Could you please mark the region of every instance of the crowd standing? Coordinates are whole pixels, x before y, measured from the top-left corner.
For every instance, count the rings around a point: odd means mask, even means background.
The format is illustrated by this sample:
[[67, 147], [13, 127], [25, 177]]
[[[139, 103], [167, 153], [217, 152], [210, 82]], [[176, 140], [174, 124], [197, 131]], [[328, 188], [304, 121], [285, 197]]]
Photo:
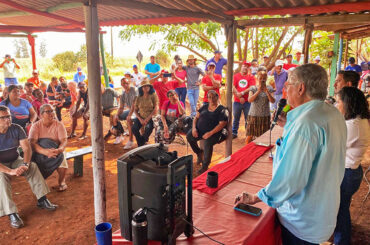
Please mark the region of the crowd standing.
[[[334, 231], [334, 244], [349, 244], [351, 227], [349, 208], [352, 195], [358, 190], [362, 175], [361, 161], [370, 142], [369, 109], [365, 95], [369, 88], [369, 63], [356, 64], [353, 57], [349, 58], [349, 66], [338, 72], [334, 85], [335, 97], [327, 98], [328, 83], [326, 71], [320, 66], [320, 56], [315, 57], [312, 64], [302, 65], [301, 53], [286, 55], [286, 62], [278, 59], [271, 70], [266, 69], [270, 57], [264, 56], [260, 66], [257, 59], [241, 62], [239, 71], [233, 75], [233, 112], [221, 105], [224, 82], [223, 73], [227, 61], [217, 49], [205, 65], [205, 69], [200, 68], [194, 55], [188, 55], [184, 62], [177, 54], [168, 71], [158, 64], [155, 56], [150, 56], [150, 62], [144, 67], [144, 74], [140, 72], [137, 65], [133, 65], [132, 72], [126, 70], [121, 80], [121, 95], [113, 88], [102, 86], [102, 115], [109, 117], [110, 127], [104, 138], [107, 143], [111, 135], [115, 137], [114, 144], [119, 144], [128, 136], [124, 149], [132, 149], [135, 139], [138, 146], [147, 144], [153, 131], [155, 142], [172, 143], [178, 134], [184, 134], [191, 148], [197, 157], [196, 163], [202, 165], [199, 174], [207, 171], [212, 158], [213, 146], [222, 142], [228, 137], [228, 125], [232, 124], [232, 139], [238, 138], [240, 119], [244, 116], [247, 143], [269, 130], [271, 116], [281, 98], [286, 98], [293, 109], [286, 115], [279, 116], [278, 124], [284, 127], [283, 137], [278, 140], [272, 182], [256, 194], [245, 193], [239, 194], [235, 202], [252, 203], [262, 201], [277, 209], [279, 220], [282, 225], [283, 240], [303, 241], [315, 244], [327, 240]], [[11, 226], [17, 228], [24, 226], [10, 195], [10, 175], [25, 176], [38, 200], [38, 206], [50, 210], [55, 210], [57, 206], [49, 202], [45, 195], [50, 191], [44, 180], [56, 170], [58, 175], [57, 191], [65, 191], [67, 187], [65, 176], [68, 165], [65, 159], [65, 149], [68, 140], [74, 137], [79, 118], [83, 118], [83, 131], [79, 139], [86, 139], [89, 119], [87, 77], [79, 66], [71, 82], [64, 77], [52, 77], [49, 85], [40, 79], [38, 70], [34, 70], [24, 86], [17, 85], [16, 69], [21, 69], [9, 54], [0, 65], [4, 72], [5, 85], [0, 98], [0, 179], [3, 196], [0, 202], [0, 216], [9, 215]], [[62, 108], [69, 111], [72, 121], [71, 131], [68, 135], [62, 120]], [[332, 194], [320, 197], [326, 205], [315, 206], [318, 191]], [[309, 212], [313, 205], [316, 209], [315, 213]], [[232, 122], [229, 113], [234, 113]]]

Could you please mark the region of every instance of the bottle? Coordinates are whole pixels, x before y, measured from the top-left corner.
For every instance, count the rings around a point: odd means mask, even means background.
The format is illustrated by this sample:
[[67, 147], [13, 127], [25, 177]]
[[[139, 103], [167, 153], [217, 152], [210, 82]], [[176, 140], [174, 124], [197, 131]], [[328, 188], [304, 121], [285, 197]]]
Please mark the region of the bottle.
[[148, 233], [147, 212], [147, 208], [143, 207], [145, 208], [140, 208], [139, 210], [134, 213], [133, 218], [131, 223], [132, 225], [132, 237], [133, 245], [147, 245], [148, 243], [148, 238], [147, 240]]

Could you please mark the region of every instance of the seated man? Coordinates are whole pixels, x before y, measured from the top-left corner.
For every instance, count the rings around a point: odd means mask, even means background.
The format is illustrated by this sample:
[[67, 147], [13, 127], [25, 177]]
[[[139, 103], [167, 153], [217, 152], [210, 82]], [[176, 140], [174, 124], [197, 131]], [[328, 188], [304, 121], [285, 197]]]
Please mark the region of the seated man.
[[[83, 132], [80, 138], [81, 140], [86, 138], [86, 133], [88, 125], [89, 115], [88, 111], [89, 111], [88, 97], [88, 93], [85, 82], [80, 82], [78, 85], [79, 91], [75, 110], [73, 114], [72, 115], [72, 129], [71, 133], [68, 138], [71, 138], [76, 137], [75, 133], [74, 133], [77, 126], [77, 120], [82, 117], [84, 121], [83, 130]], [[84, 105], [80, 108], [80, 106], [82, 101], [83, 101]]]
[[67, 81], [66, 83], [62, 76], [60, 79], [60, 86], [58, 86], [56, 90], [57, 92], [55, 108], [56, 115], [59, 121], [62, 121], [62, 118], [61, 111], [64, 107], [65, 108], [69, 109], [71, 107], [72, 103], [72, 101], [70, 91], [68, 88]]
[[107, 88], [103, 85], [101, 85], [102, 99], [102, 112], [103, 116], [109, 117], [110, 121], [110, 126], [113, 126], [113, 111], [117, 109], [115, 101], [115, 99], [119, 98], [119, 96], [117, 92], [112, 88], [108, 87]]
[[[202, 106], [198, 111], [193, 121], [192, 131], [191, 129], [187, 134], [187, 139], [193, 151], [193, 152], [197, 154], [197, 164], [202, 163], [202, 168], [198, 172], [198, 174], [202, 174], [203, 172], [207, 171], [209, 165], [211, 161], [213, 150], [213, 145], [217, 144], [221, 142], [226, 139], [227, 135], [227, 126], [229, 115], [228, 110], [223, 106], [219, 104], [219, 98], [217, 93], [213, 90], [209, 90], [207, 95], [208, 97], [209, 103]], [[205, 140], [204, 145], [204, 150], [200, 149], [197, 143], [197, 141], [204, 139]]]
[[175, 138], [176, 134], [180, 128], [179, 123], [181, 127], [183, 125], [183, 121], [185, 114], [184, 106], [182, 102], [178, 98], [177, 93], [173, 90], [167, 91], [167, 96], [168, 100], [164, 102], [161, 111], [161, 117], [160, 115], [161, 120], [159, 120], [158, 127], [156, 128], [156, 132], [155, 143], [164, 143], [168, 144], [172, 143]]
[[112, 134], [116, 136], [116, 140], [115, 140], [114, 144], [118, 144], [122, 141], [122, 137], [123, 129], [119, 122], [121, 120], [126, 120], [129, 133], [129, 139], [124, 148], [125, 149], [131, 149], [133, 145], [133, 140], [132, 127], [133, 123], [131, 119], [134, 111], [133, 107], [137, 94], [136, 89], [130, 85], [130, 81], [125, 78], [121, 78], [121, 85], [123, 89], [122, 94], [120, 97], [119, 107], [117, 113], [113, 118], [113, 123], [112, 127], [108, 133], [104, 138], [106, 141]]
[[[52, 204], [46, 197], [46, 194], [49, 193], [49, 189], [36, 164], [31, 161], [32, 151], [26, 135], [23, 129], [18, 124], [12, 124], [10, 112], [6, 106], [0, 106], [0, 191], [1, 195], [0, 202], [0, 216], [8, 215], [10, 219], [10, 225], [14, 228], [19, 228], [25, 225], [19, 216], [18, 211], [11, 195], [11, 176], [25, 176], [27, 179], [33, 192], [38, 200], [36, 205], [40, 208], [50, 210], [54, 210], [58, 207]], [[24, 158], [20, 157], [17, 148], [21, 146], [24, 154]]]

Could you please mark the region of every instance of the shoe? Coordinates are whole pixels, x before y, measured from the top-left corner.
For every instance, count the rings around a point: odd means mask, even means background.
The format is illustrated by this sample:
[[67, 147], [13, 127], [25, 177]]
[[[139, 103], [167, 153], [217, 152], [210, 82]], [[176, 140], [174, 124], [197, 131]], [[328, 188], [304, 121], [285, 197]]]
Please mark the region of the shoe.
[[128, 141], [124, 147], [125, 150], [131, 149], [133, 145], [133, 142], [132, 141]]
[[202, 149], [201, 151], [198, 155], [197, 153], [197, 160], [196, 164], [199, 165], [202, 163], [203, 163], [204, 159], [204, 154]]
[[105, 138], [103, 138], [106, 143], [107, 139], [108, 141], [111, 135], [112, 135], [110, 131], [108, 131], [108, 133], [103, 137]]
[[233, 139], [237, 138], [237, 135], [233, 134], [232, 136], [232, 140]]
[[79, 137], [79, 140], [83, 140], [87, 138], [87, 136], [85, 135], [81, 135], [81, 137]]
[[198, 175], [200, 175], [207, 171], [208, 169], [208, 167], [203, 167], [199, 170], [198, 170], [197, 174], [198, 172]]
[[123, 134], [123, 136], [128, 136], [129, 135], [128, 131], [125, 131]]
[[13, 213], [9, 215], [10, 225], [14, 228], [20, 228], [24, 226], [24, 224], [22, 220], [19, 216], [18, 213]]
[[123, 137], [120, 136], [116, 137], [114, 144], [116, 145], [121, 143], [122, 139], [122, 138]]
[[68, 138], [69, 139], [73, 138], [77, 136], [77, 135], [73, 133], [69, 135]]
[[44, 200], [40, 202], [38, 200], [37, 207], [39, 207], [41, 209], [45, 209], [51, 211], [55, 211], [58, 206], [53, 204], [47, 199]]

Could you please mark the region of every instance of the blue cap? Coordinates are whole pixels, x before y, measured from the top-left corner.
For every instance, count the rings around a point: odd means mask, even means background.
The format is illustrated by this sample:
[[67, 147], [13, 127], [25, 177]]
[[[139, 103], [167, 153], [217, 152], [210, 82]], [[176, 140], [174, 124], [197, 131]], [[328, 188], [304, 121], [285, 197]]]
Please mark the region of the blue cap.
[[215, 50], [214, 53], [214, 54], [221, 53], [223, 53], [219, 50]]
[[137, 67], [136, 63], [134, 66], [133, 64], [133, 68], [137, 68]]

